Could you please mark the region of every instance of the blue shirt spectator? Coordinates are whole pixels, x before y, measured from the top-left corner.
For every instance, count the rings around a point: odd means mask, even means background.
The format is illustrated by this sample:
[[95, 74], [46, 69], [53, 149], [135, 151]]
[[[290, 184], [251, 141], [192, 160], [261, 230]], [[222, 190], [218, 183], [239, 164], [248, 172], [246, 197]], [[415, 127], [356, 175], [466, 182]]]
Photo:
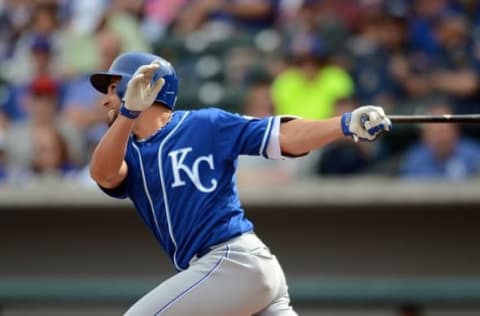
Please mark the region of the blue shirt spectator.
[[[421, 140], [410, 148], [406, 153], [400, 169], [400, 174], [405, 177], [414, 178], [442, 178], [452, 180], [457, 180], [466, 179], [480, 174], [480, 143], [468, 139], [462, 135], [458, 125], [452, 124], [423, 124], [421, 131]], [[440, 105], [436, 105], [429, 113], [431, 114], [447, 114], [451, 112], [448, 106]]]
[[479, 174], [480, 168], [480, 145], [473, 140], [461, 139], [456, 144], [448, 156], [444, 157], [438, 157], [434, 151], [427, 145], [423, 143], [419, 143], [409, 150], [401, 169], [402, 176], [412, 178], [442, 178], [456, 180], [465, 179]]

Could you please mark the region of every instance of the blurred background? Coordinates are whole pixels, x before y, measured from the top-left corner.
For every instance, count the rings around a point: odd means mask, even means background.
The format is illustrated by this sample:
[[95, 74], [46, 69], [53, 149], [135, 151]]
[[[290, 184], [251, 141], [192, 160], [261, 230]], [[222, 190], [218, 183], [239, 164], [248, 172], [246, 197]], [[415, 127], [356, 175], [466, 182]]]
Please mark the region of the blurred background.
[[[150, 289], [175, 272], [128, 202], [116, 201], [101, 194], [88, 175], [88, 163], [91, 152], [107, 128], [100, 95], [89, 84], [89, 73], [107, 69], [118, 53], [134, 50], [155, 52], [173, 63], [181, 80], [177, 109], [197, 109], [212, 106], [252, 116], [289, 114], [318, 119], [331, 117], [365, 104], [382, 105], [388, 114], [409, 114], [480, 113], [480, 1], [473, 0], [75, 0], [0, 0], [0, 315], [119, 315]], [[256, 232], [269, 244], [282, 263], [290, 284], [292, 301], [300, 315], [358, 316], [467, 316], [480, 315], [480, 125], [425, 124], [421, 126], [398, 125], [374, 143], [355, 143], [348, 139], [335, 142], [301, 159], [268, 162], [257, 157], [240, 157], [238, 184], [247, 214], [256, 224]]]

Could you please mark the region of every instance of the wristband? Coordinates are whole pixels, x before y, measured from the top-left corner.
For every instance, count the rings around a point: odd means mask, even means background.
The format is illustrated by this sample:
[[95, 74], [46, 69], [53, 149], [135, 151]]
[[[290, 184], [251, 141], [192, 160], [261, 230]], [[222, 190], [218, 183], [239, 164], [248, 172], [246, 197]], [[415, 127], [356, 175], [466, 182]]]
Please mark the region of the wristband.
[[120, 114], [130, 119], [135, 119], [140, 115], [141, 111], [136, 111], [127, 109], [123, 103], [122, 104], [120, 108]]
[[341, 118], [341, 123], [342, 131], [345, 136], [349, 136], [353, 134], [349, 131], [349, 127], [351, 120], [351, 112], [346, 112], [348, 113], [344, 113]]

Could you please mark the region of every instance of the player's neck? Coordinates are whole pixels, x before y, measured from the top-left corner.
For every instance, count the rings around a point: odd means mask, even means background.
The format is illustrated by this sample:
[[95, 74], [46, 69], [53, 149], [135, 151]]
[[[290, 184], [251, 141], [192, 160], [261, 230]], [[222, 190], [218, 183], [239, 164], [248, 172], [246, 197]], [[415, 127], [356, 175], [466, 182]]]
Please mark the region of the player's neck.
[[151, 136], [161, 128], [167, 124], [173, 114], [172, 111], [162, 106], [153, 106], [141, 113], [141, 114], [136, 120], [133, 129], [133, 134], [139, 139], [145, 139]]

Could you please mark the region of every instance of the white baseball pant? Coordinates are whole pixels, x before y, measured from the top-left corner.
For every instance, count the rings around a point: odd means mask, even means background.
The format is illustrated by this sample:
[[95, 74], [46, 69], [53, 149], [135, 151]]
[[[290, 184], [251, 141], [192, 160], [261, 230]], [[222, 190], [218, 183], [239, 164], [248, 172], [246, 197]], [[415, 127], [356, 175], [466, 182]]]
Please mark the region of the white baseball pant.
[[276, 258], [259, 238], [254, 233], [247, 233], [221, 244], [214, 246], [210, 252], [200, 258], [193, 258], [189, 268], [173, 276], [152, 290], [139, 300], [126, 312], [125, 316], [192, 316], [297, 316], [291, 306], [285, 278], [282, 268]]

